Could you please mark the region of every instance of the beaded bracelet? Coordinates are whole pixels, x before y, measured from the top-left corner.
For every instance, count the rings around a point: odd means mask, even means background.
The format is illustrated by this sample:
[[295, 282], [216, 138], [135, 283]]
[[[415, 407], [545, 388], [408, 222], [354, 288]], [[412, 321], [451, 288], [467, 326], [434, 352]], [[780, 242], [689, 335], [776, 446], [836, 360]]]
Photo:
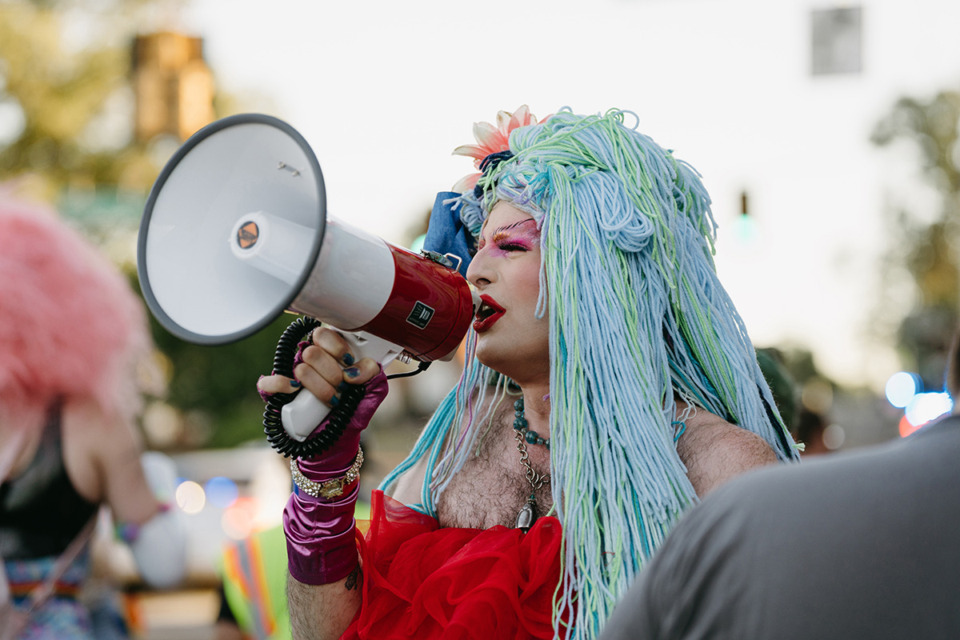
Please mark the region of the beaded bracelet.
[[[128, 544], [132, 544], [138, 538], [142, 525], [124, 522], [117, 522], [114, 526], [114, 531], [117, 538]], [[160, 502], [157, 515], [165, 513], [172, 509], [171, 504], [166, 502]]]
[[355, 461], [343, 476], [319, 483], [312, 481], [302, 474], [295, 458], [291, 458], [290, 467], [293, 481], [300, 491], [309, 496], [327, 499], [339, 497], [344, 493], [344, 489], [358, 479], [360, 470], [364, 459], [362, 448], [359, 448]]

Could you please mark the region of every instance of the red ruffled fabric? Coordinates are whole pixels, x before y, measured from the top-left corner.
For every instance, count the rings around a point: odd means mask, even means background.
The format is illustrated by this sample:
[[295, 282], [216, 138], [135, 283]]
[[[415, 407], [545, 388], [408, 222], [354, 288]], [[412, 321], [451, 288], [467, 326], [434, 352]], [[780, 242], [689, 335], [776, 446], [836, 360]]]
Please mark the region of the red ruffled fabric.
[[554, 595], [560, 580], [561, 523], [554, 517], [539, 518], [528, 533], [500, 526], [487, 529], [440, 528], [435, 519], [413, 510], [377, 491], [372, 494], [371, 526], [365, 538], [358, 536], [363, 568], [363, 606], [352, 624], [342, 636], [344, 640], [431, 638], [458, 639], [520, 639], [553, 637], [552, 614]]

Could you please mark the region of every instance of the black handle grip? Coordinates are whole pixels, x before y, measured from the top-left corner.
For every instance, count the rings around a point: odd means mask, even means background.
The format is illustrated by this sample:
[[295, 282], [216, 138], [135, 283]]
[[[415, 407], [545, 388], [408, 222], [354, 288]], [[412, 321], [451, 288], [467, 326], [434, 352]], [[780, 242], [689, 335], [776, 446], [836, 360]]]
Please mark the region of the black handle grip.
[[[297, 393], [276, 393], [268, 399], [263, 416], [264, 432], [270, 445], [279, 453], [286, 457], [304, 458], [316, 456], [327, 451], [340, 439], [346, 428], [366, 390], [365, 385], [347, 385], [347, 389], [341, 393], [337, 406], [328, 414], [326, 426], [323, 431], [312, 435], [302, 442], [291, 437], [282, 426], [281, 408], [296, 397]], [[299, 342], [322, 324], [316, 319], [304, 316], [291, 323], [279, 339], [273, 363], [273, 373], [293, 378], [293, 364]]]

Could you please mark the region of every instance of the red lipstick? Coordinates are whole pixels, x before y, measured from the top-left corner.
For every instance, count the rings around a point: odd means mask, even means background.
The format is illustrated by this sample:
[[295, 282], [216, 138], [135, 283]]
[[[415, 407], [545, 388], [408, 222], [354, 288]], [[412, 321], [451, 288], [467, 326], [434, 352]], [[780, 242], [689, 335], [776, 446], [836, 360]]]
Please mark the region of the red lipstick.
[[487, 295], [480, 295], [481, 304], [476, 313], [476, 318], [473, 324], [474, 330], [478, 333], [482, 333], [490, 329], [495, 322], [506, 312], [494, 299]]

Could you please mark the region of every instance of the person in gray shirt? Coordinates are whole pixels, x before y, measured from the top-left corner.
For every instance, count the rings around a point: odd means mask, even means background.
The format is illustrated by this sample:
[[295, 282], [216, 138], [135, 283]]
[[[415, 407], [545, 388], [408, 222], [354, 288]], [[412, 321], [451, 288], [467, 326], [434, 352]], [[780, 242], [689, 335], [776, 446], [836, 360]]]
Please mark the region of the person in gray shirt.
[[[725, 638], [829, 639], [960, 638], [960, 413], [955, 402], [954, 413], [904, 439], [795, 465], [764, 468], [748, 473], [714, 492], [681, 519], [651, 562], [613, 612], [599, 640]], [[948, 388], [955, 400], [960, 396], [960, 358], [955, 337], [947, 372]]]

